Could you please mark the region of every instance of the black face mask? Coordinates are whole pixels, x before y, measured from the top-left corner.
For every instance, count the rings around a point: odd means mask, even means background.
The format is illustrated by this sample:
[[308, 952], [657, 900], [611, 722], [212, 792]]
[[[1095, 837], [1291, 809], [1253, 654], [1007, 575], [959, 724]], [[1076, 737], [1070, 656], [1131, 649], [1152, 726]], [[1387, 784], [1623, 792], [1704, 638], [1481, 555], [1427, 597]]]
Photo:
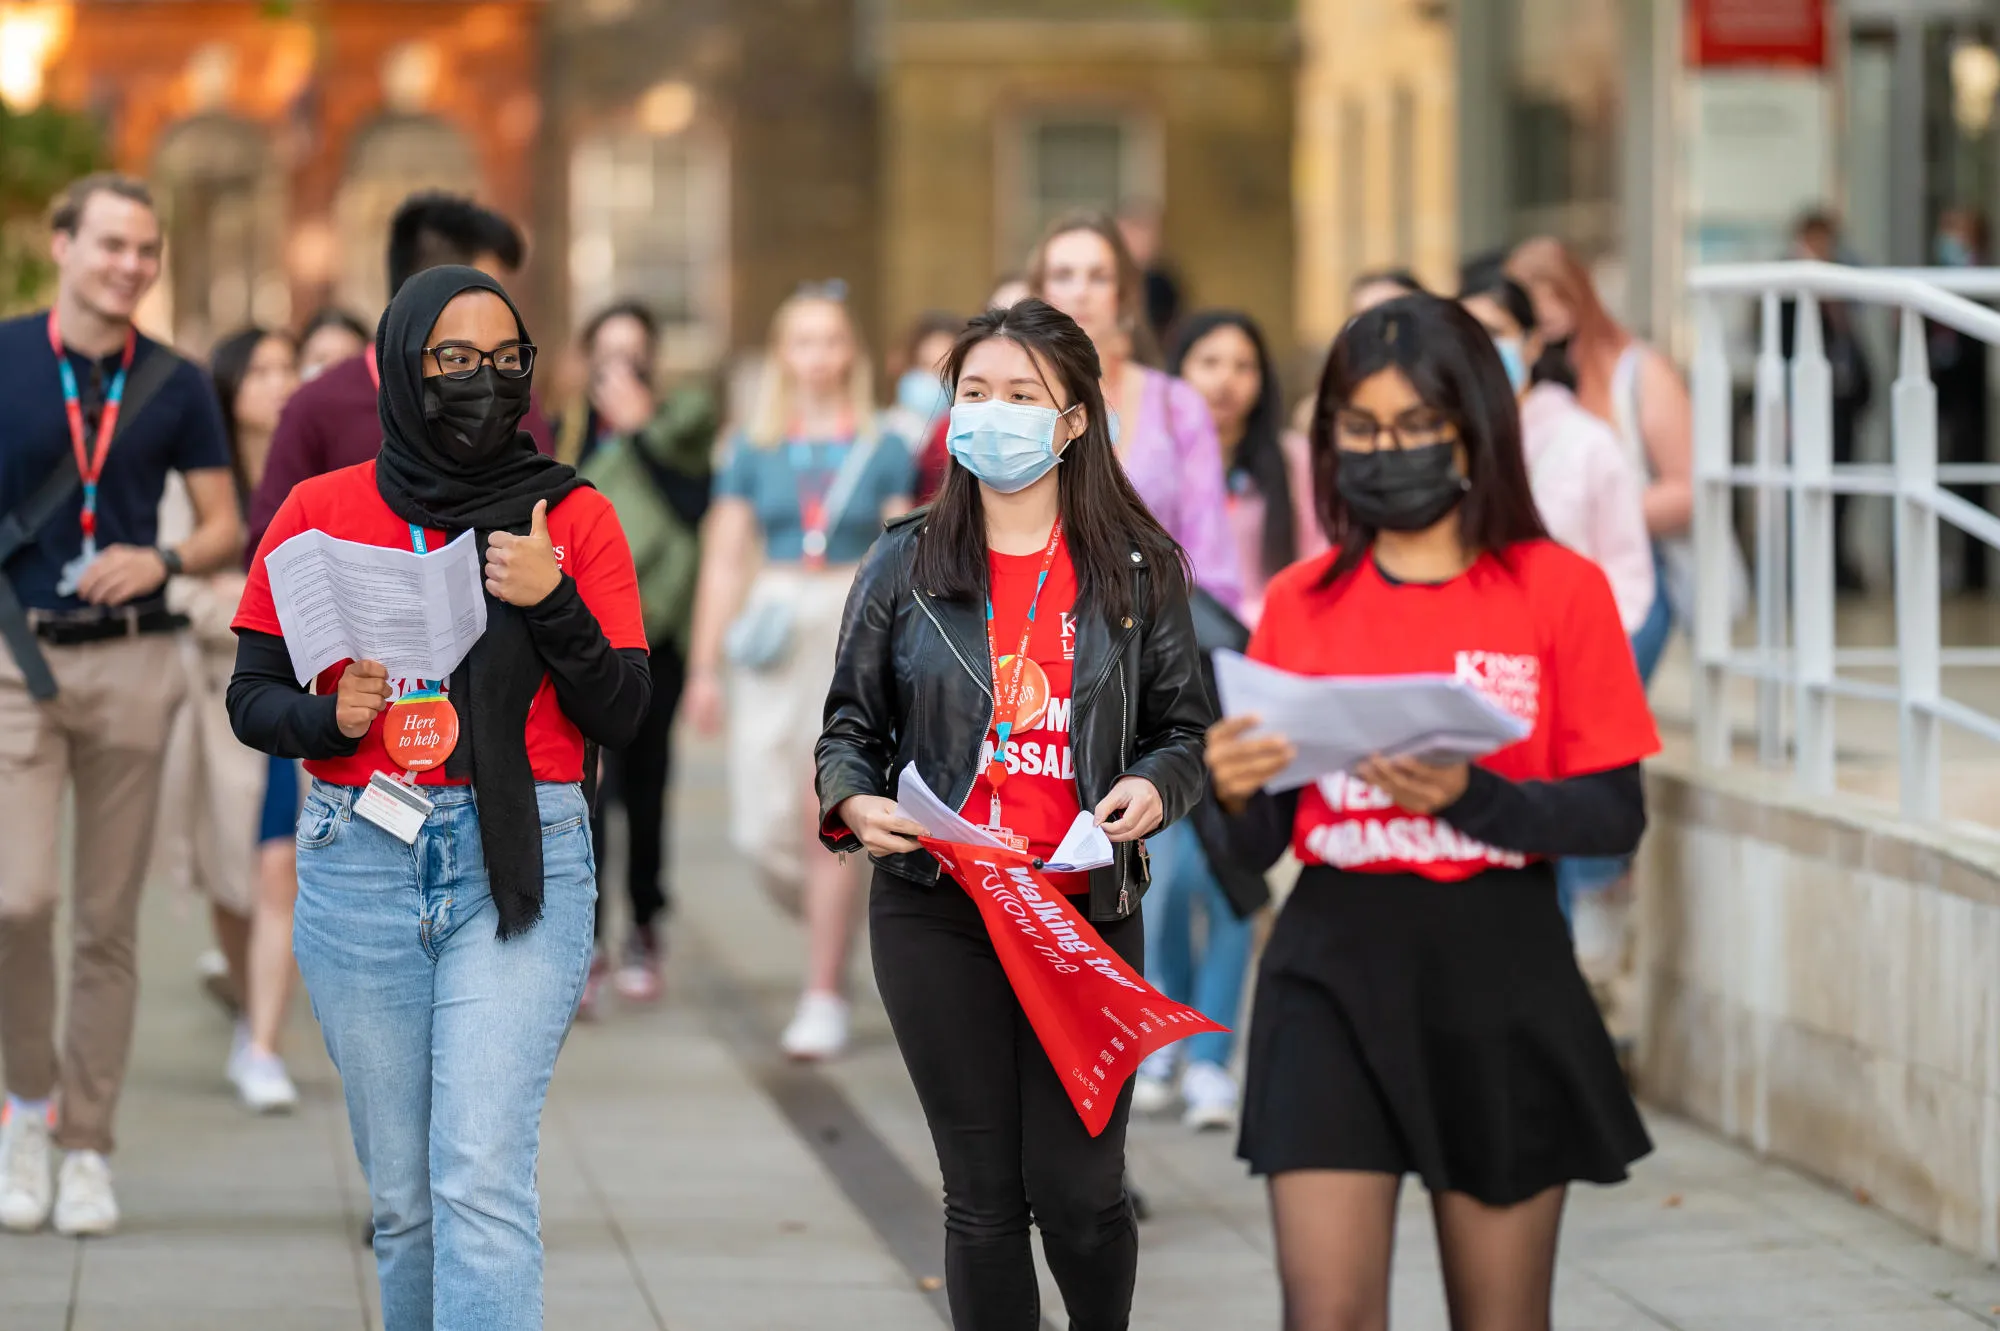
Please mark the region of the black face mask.
[[1369, 453], [1341, 450], [1336, 485], [1354, 524], [1376, 530], [1419, 531], [1434, 525], [1456, 506], [1470, 486], [1469, 480], [1455, 473], [1453, 441], [1445, 441], [1407, 449], [1385, 448]]
[[457, 462], [474, 464], [487, 461], [511, 448], [530, 403], [530, 378], [504, 378], [490, 365], [483, 365], [469, 378], [456, 380], [440, 376], [423, 379], [424, 417], [432, 442], [447, 456]]

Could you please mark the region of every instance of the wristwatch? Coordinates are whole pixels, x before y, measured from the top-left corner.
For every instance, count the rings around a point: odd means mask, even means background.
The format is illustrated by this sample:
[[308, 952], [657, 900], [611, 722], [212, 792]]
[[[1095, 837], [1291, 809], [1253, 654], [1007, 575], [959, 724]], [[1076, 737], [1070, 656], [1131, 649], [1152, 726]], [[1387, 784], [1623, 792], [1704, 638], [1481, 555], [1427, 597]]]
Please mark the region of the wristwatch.
[[157, 547], [156, 552], [161, 559], [168, 577], [180, 576], [184, 570], [183, 560], [179, 552], [173, 549], [164, 547]]

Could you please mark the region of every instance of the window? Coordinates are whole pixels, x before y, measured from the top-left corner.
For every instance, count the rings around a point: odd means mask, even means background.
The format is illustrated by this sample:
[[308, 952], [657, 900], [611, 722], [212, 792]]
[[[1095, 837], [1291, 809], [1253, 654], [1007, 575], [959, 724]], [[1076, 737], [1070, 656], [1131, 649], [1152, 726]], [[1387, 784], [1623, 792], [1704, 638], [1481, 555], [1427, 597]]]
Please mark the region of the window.
[[1509, 93], [1513, 234], [1553, 233], [1570, 241], [1590, 256], [1615, 249], [1619, 186], [1620, 82], [1625, 67], [1617, 0], [1514, 0], [1516, 10]]
[[1149, 124], [1131, 117], [1085, 113], [1040, 115], [1024, 123], [1018, 138], [1017, 188], [1003, 177], [999, 194], [1004, 208], [1011, 199], [1014, 208], [1003, 221], [1001, 268], [1016, 267], [1055, 217], [1078, 208], [1111, 212], [1129, 200], [1161, 198], [1157, 136]]
[[644, 301], [660, 321], [662, 362], [669, 369], [707, 369], [722, 355], [727, 336], [726, 187], [722, 154], [704, 134], [690, 130], [663, 137], [636, 130], [589, 137], [578, 145], [572, 158], [570, 270], [578, 319], [616, 300]]

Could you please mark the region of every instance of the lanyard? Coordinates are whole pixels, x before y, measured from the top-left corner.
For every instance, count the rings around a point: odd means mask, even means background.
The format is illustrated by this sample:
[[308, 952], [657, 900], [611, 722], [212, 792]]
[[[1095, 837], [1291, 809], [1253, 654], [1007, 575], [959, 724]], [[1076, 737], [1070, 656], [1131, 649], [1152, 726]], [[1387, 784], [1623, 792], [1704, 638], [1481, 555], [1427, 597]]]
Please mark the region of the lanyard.
[[79, 523], [87, 551], [95, 548], [98, 485], [118, 420], [128, 373], [135, 357], [136, 333], [129, 325], [121, 363], [107, 391], [100, 415], [95, 446], [86, 446], [86, 432], [78, 383], [72, 364], [65, 353], [55, 309], [51, 308], [47, 325], [50, 344], [59, 369], [72, 445], [83, 489], [83, 504]]
[[[802, 562], [809, 568], [824, 567], [828, 544], [830, 517], [826, 504], [834, 483], [829, 479], [816, 490], [806, 484], [815, 445], [794, 443], [793, 448], [804, 452], [795, 452], [793, 458], [800, 511]], [[807, 465], [798, 465], [803, 460]]]
[[1040, 596], [1063, 546], [1062, 524], [1059, 517], [1054, 524], [1024, 621], [1019, 646], [1014, 656], [1010, 677], [1003, 683], [1001, 677], [1000, 654], [995, 635], [995, 613], [990, 591], [986, 601], [987, 636], [994, 687], [994, 717], [995, 751], [986, 773], [993, 791], [994, 825], [998, 824], [999, 804], [998, 789], [1008, 776], [1004, 760], [1005, 747], [1016, 720], [1023, 676]]
[[366, 365], [372, 384], [379, 394], [381, 387], [381, 378], [375, 345], [370, 344], [364, 352]]
[[[418, 679], [416, 683], [417, 691], [413, 693], [404, 693], [402, 701], [443, 698], [443, 680], [429, 681]], [[427, 539], [422, 528], [412, 522], [409, 527], [413, 552], [419, 555], [427, 555]], [[371, 352], [370, 364], [372, 369], [373, 361]]]

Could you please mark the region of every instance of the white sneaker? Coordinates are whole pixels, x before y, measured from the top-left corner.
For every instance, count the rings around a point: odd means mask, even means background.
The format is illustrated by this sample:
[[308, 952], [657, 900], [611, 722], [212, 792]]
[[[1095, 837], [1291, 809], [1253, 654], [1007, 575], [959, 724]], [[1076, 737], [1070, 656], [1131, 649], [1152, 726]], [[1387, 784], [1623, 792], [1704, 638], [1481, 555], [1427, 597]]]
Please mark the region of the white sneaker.
[[280, 1056], [245, 1046], [232, 1055], [228, 1070], [229, 1079], [235, 1087], [245, 1107], [258, 1114], [290, 1113], [298, 1104], [298, 1093]]
[[796, 1060], [813, 1061], [831, 1059], [842, 1053], [848, 1040], [850, 1007], [846, 1000], [835, 994], [808, 991], [801, 996], [793, 1018], [781, 1037], [781, 1047], [786, 1055]]
[[108, 1235], [117, 1228], [119, 1212], [113, 1191], [109, 1165], [104, 1156], [96, 1151], [69, 1151], [60, 1169], [54, 1213], [54, 1225], [58, 1233], [71, 1237]]
[[1174, 1050], [1170, 1047], [1155, 1051], [1145, 1059], [1135, 1075], [1132, 1112], [1142, 1115], [1156, 1115], [1166, 1113], [1173, 1107], [1176, 1095], [1173, 1078], [1176, 1061]]
[[1182, 1076], [1180, 1090], [1186, 1106], [1183, 1123], [1194, 1130], [1216, 1130], [1233, 1128], [1237, 1121], [1239, 1094], [1235, 1080], [1223, 1066], [1210, 1061], [1191, 1061]]
[[37, 1231], [48, 1219], [53, 1201], [51, 1139], [47, 1120], [35, 1115], [13, 1112], [0, 1127], [0, 1226], [10, 1231], [26, 1233]]

